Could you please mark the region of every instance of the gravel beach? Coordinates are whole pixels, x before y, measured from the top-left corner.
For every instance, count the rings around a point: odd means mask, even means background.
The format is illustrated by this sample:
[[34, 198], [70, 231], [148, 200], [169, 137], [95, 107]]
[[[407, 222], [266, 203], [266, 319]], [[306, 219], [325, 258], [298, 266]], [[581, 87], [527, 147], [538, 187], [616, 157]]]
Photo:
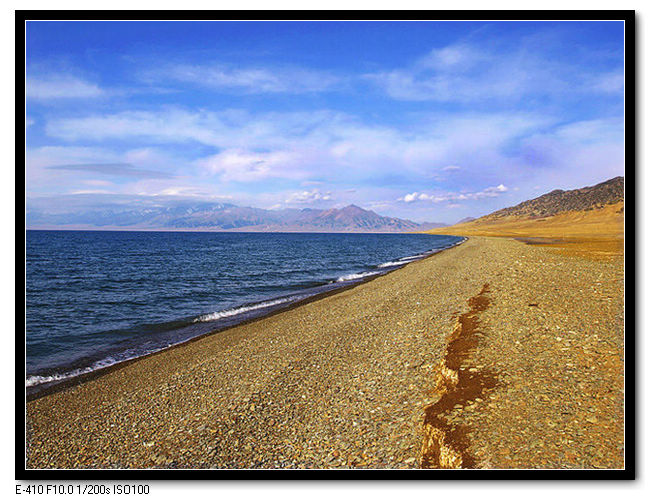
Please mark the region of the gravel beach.
[[588, 468], [624, 468], [624, 310], [623, 257], [590, 258], [507, 238], [472, 237], [465, 243], [343, 292], [148, 357], [74, 387], [28, 402], [27, 411], [30, 429], [27, 468]]

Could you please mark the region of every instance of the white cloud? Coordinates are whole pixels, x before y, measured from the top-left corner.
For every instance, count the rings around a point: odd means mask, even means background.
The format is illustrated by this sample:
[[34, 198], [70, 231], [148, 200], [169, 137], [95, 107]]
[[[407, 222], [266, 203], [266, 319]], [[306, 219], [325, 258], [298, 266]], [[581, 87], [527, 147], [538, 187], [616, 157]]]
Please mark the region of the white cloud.
[[573, 122], [559, 127], [551, 133], [559, 139], [565, 142], [577, 145], [582, 144], [612, 142], [622, 141], [624, 135], [623, 124], [619, 119], [596, 119]]
[[544, 133], [534, 134], [522, 140], [521, 147], [522, 159], [528, 162], [535, 167], [526, 178], [520, 180], [534, 189], [539, 186], [543, 189], [571, 189], [594, 184], [618, 175], [624, 175], [625, 160], [624, 143], [624, 131], [622, 118], [572, 122], [550, 130]]
[[595, 76], [593, 83], [593, 90], [598, 92], [611, 93], [618, 93], [624, 91], [624, 74], [622, 70], [621, 71], [617, 71]]
[[220, 173], [225, 179], [253, 181], [273, 177], [305, 180], [344, 177], [352, 183], [394, 174], [396, 168], [406, 174], [429, 177], [439, 171], [452, 171], [459, 162], [470, 172], [484, 165], [498, 165], [499, 169], [513, 161], [502, 157], [500, 149], [521, 135], [549, 122], [547, 117], [512, 113], [480, 114], [470, 113], [451, 115], [432, 114], [407, 129], [366, 123], [351, 115], [323, 110], [310, 113], [265, 113], [253, 114], [238, 110], [217, 112], [199, 111], [195, 112], [175, 108], [152, 112], [126, 112], [47, 121], [46, 131], [50, 136], [72, 142], [87, 140], [100, 141], [115, 139], [132, 142], [161, 144], [195, 142], [220, 149], [219, 153], [193, 163], [212, 173]]
[[460, 66], [466, 66], [482, 56], [467, 44], [456, 44], [447, 46], [440, 49], [434, 49], [425, 57], [418, 61], [418, 66], [423, 67], [427, 67], [439, 69], [456, 68]]
[[72, 191], [86, 190], [89, 186], [102, 188], [110, 185], [113, 192], [132, 193], [144, 192], [148, 193], [155, 192], [180, 182], [189, 172], [181, 172], [177, 176], [178, 159], [173, 156], [163, 154], [160, 150], [142, 148], [120, 152], [105, 148], [72, 146], [47, 146], [38, 148], [26, 148], [25, 175], [28, 194], [41, 192], [60, 193], [68, 193]]
[[[558, 124], [552, 116], [523, 113], [423, 113], [407, 127], [368, 123], [355, 116], [334, 111], [253, 113], [240, 110], [212, 111], [190, 111], [178, 108], [168, 108], [157, 111], [98, 114], [76, 118], [64, 118], [47, 121], [45, 131], [51, 137], [69, 142], [120, 140], [126, 145], [139, 144], [128, 154], [111, 154], [101, 162], [124, 162], [143, 167], [193, 176], [203, 174], [201, 182], [210, 182], [206, 175], [222, 182], [261, 182], [267, 179], [288, 179], [311, 189], [310, 183], [323, 182], [329, 185], [343, 180], [351, 187], [369, 185], [376, 187], [398, 177], [420, 191], [433, 181], [453, 192], [461, 181], [469, 194], [457, 192], [467, 199], [487, 186], [499, 187], [502, 178], [526, 191], [526, 187], [563, 179], [584, 178], [585, 172], [598, 181], [621, 174], [623, 163], [622, 119], [605, 119]], [[170, 145], [176, 143], [196, 143], [219, 151], [203, 158], [194, 157], [165, 158]], [[445, 193], [425, 193], [440, 199]], [[396, 193], [388, 198], [394, 200], [402, 193]], [[84, 164], [101, 160], [80, 160]], [[286, 195], [271, 202], [280, 203]]]
[[412, 203], [418, 201], [426, 201], [434, 203], [450, 202], [449, 207], [455, 206], [452, 202], [470, 200], [478, 200], [486, 198], [494, 198], [509, 190], [503, 183], [496, 186], [490, 186], [480, 191], [470, 192], [442, 192], [429, 194], [425, 193], [411, 193], [399, 198], [398, 201], [402, 201], [406, 203]]
[[26, 172], [29, 181], [30, 174], [35, 177], [31, 180], [36, 180], [36, 176], [49, 174], [54, 175], [58, 175], [54, 170], [45, 170], [47, 166], [71, 164], [110, 163], [115, 163], [119, 161], [119, 156], [112, 152], [103, 148], [89, 147], [63, 146], [45, 146], [38, 148], [28, 148], [26, 152]]
[[229, 195], [218, 195], [213, 193], [204, 187], [200, 186], [173, 186], [165, 188], [152, 192], [145, 192], [137, 193], [142, 195], [157, 196], [188, 197], [192, 198], [195, 197], [199, 198], [222, 199], [232, 199], [233, 197]]
[[67, 118], [48, 121], [46, 127], [46, 133], [50, 136], [72, 141], [85, 139], [96, 140], [145, 137], [168, 141], [181, 142], [189, 140], [194, 140], [207, 144], [215, 143], [220, 126], [213, 120], [207, 120], [205, 114], [200, 112], [194, 113], [178, 110], [166, 110], [159, 112], [123, 112], [114, 114], [94, 115], [78, 118]]
[[426, 56], [405, 67], [365, 75], [366, 79], [376, 85], [391, 97], [398, 100], [454, 102], [474, 102], [489, 99], [502, 99], [510, 101], [530, 95], [557, 95], [563, 97], [568, 93], [583, 92], [611, 93], [622, 90], [623, 76], [621, 72], [607, 73], [586, 73], [571, 65], [542, 57], [537, 47], [522, 43], [507, 51], [497, 50], [495, 44], [487, 45], [457, 43], [433, 50]]
[[490, 193], [502, 193], [508, 191], [508, 189], [505, 185], [501, 184], [497, 186], [493, 187], [489, 187], [485, 189], [485, 192]]
[[168, 108], [157, 111], [130, 111], [108, 114], [97, 114], [83, 117], [55, 119], [47, 122], [46, 131], [47, 135], [69, 141], [118, 139], [130, 140], [145, 138], [149, 140], [166, 144], [192, 141], [221, 148], [274, 148], [308, 138], [313, 142], [326, 141], [331, 134], [331, 129], [350, 121], [350, 117], [342, 113], [326, 111], [252, 114], [243, 110], [229, 110], [217, 112], [205, 111], [191, 111], [179, 108]]
[[101, 96], [105, 93], [96, 84], [73, 77], [65, 75], [50, 75], [42, 78], [28, 77], [26, 81], [26, 93], [28, 98], [41, 100], [54, 99], [70, 99], [93, 98]]
[[290, 204], [298, 203], [299, 204], [308, 204], [313, 203], [319, 201], [330, 201], [333, 199], [330, 191], [324, 192], [319, 191], [321, 190], [314, 189], [310, 191], [295, 192], [289, 195], [285, 201], [285, 203]]
[[407, 203], [411, 203], [417, 200], [418, 198], [418, 193], [416, 192], [412, 192], [414, 193], [407, 194], [403, 197], [398, 199]]
[[218, 174], [223, 181], [251, 182], [273, 177], [295, 178], [300, 176], [292, 167], [296, 159], [293, 153], [285, 151], [279, 151], [263, 153], [243, 150], [225, 150], [225, 151], [197, 161], [197, 165], [213, 174]]
[[327, 72], [291, 67], [279, 67], [275, 68], [259, 67], [245, 67], [222, 64], [206, 64], [200, 65], [178, 64], [144, 72], [144, 79], [151, 81], [175, 81], [194, 84], [206, 88], [229, 92], [239, 92], [251, 94], [264, 93], [305, 93], [326, 91], [335, 87], [340, 82], [339, 78]]
[[87, 180], [83, 180], [82, 183], [87, 185], [94, 186], [108, 186], [113, 184], [112, 182], [105, 180], [94, 179], [91, 179]]
[[105, 190], [74, 190], [69, 193], [69, 194], [73, 195], [92, 194], [113, 194], [113, 192]]

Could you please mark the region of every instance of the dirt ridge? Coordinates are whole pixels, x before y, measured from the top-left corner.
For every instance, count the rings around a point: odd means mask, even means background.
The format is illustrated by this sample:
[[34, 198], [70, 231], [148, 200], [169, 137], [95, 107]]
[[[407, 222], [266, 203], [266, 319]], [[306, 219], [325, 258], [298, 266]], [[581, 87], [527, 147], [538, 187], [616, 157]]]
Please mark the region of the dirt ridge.
[[478, 464], [468, 451], [469, 446], [468, 427], [463, 425], [453, 425], [443, 415], [455, 407], [464, 406], [482, 396], [497, 385], [496, 373], [466, 366], [466, 362], [478, 345], [481, 333], [478, 329], [480, 325], [479, 314], [487, 309], [490, 303], [488, 296], [489, 284], [485, 284], [480, 293], [467, 301], [471, 310], [458, 316], [456, 326], [449, 337], [445, 354], [438, 366], [434, 394], [437, 398], [436, 402], [426, 406], [423, 428], [424, 433], [421, 454], [421, 468], [459, 469], [464, 468], [475, 468]]

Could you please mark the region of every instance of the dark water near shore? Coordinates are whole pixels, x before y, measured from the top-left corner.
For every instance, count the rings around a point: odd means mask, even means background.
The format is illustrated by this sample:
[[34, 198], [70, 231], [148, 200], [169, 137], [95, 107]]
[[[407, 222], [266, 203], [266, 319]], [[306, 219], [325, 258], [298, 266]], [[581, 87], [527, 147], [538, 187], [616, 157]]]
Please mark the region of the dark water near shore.
[[375, 275], [393, 270], [407, 263], [460, 242], [459, 237], [410, 234], [324, 234], [234, 233], [101, 232], [85, 231], [27, 231], [26, 264], [26, 386], [35, 388], [162, 349], [216, 329], [225, 327], [287, 307], [303, 299], [361, 281]]

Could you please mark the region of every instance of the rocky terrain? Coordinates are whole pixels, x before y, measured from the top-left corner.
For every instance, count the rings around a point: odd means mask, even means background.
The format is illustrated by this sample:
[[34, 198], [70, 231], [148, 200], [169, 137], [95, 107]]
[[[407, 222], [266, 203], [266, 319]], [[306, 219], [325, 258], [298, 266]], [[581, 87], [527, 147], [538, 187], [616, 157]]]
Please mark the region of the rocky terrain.
[[488, 221], [506, 217], [532, 218], [537, 217], [547, 217], [570, 211], [587, 211], [597, 209], [623, 201], [624, 197], [624, 178], [619, 176], [593, 186], [566, 191], [557, 189], [532, 200], [525, 201], [515, 206], [502, 209], [480, 218], [476, 221]]

